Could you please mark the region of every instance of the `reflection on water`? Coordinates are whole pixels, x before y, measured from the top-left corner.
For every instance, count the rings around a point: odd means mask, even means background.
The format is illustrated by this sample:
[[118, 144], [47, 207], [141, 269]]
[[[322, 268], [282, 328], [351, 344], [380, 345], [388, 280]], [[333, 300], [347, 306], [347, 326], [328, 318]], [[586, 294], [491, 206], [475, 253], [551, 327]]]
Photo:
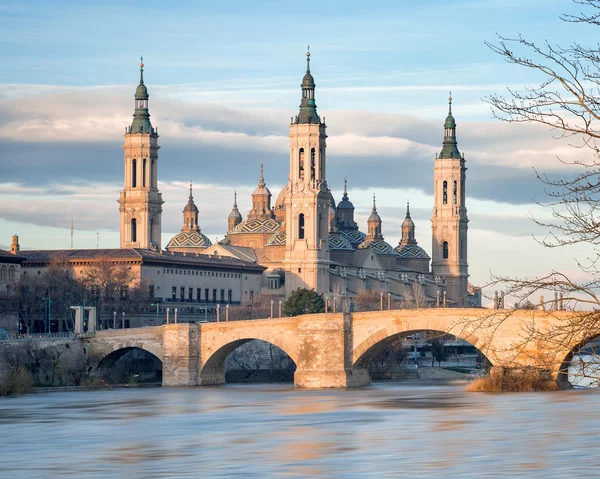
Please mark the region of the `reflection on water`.
[[0, 400], [0, 477], [13, 478], [199, 478], [331, 478], [336, 477], [359, 478], [407, 477], [412, 478], [538, 478], [597, 477], [600, 464], [597, 443], [600, 432], [600, 394], [596, 391], [568, 391], [559, 393], [487, 394], [465, 393], [463, 384], [403, 382], [352, 390], [299, 390], [287, 385], [245, 385], [180, 389], [161, 388], [49, 393]]

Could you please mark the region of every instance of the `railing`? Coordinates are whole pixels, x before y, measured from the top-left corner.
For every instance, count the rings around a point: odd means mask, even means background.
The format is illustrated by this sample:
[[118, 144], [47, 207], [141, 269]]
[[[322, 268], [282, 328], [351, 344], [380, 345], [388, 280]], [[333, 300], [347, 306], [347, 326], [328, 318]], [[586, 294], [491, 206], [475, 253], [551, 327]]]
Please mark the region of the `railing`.
[[72, 332], [65, 332], [63, 333], [50, 333], [46, 334], [42, 333], [30, 334], [9, 334], [0, 336], [0, 341], [22, 342], [31, 341], [43, 341], [61, 339], [74, 339], [76, 335]]

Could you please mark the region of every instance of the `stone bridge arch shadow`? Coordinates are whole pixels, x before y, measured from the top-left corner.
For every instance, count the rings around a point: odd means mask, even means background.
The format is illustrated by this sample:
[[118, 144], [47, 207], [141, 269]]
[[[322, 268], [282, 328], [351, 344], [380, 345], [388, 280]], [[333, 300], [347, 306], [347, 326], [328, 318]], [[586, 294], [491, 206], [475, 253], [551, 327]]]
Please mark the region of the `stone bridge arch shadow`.
[[368, 370], [370, 362], [386, 348], [401, 339], [421, 333], [432, 333], [431, 338], [449, 336], [465, 341], [472, 346], [482, 355], [482, 365], [493, 366], [494, 362], [489, 354], [488, 345], [482, 342], [480, 338], [463, 328], [448, 324], [417, 325], [418, 320], [409, 321], [396, 319], [392, 321], [382, 321], [382, 326], [374, 331], [368, 333], [364, 339], [356, 341], [356, 336], [352, 358], [353, 370]]
[[294, 345], [288, 343], [274, 338], [269, 338], [257, 335], [256, 337], [249, 337], [234, 339], [228, 341], [213, 350], [209, 357], [200, 364], [198, 384], [202, 386], [211, 385], [218, 385], [227, 383], [225, 371], [227, 358], [232, 354], [236, 352], [241, 346], [246, 345], [250, 346], [250, 343], [254, 341], [260, 341], [259, 345], [269, 345], [274, 346], [283, 352], [290, 359], [294, 372], [298, 363]]
[[162, 383], [163, 365], [162, 351], [155, 348], [133, 344], [123, 344], [114, 347], [97, 355], [96, 363], [92, 373], [93, 377], [100, 379], [109, 384], [134, 382], [137, 383]]
[[[557, 383], [564, 388], [575, 386], [593, 387], [600, 388], [600, 334], [591, 334], [579, 341], [574, 341], [569, 349], [563, 349], [557, 353], [559, 360], [558, 366], [553, 371], [556, 376]], [[577, 356], [581, 359], [576, 361]]]

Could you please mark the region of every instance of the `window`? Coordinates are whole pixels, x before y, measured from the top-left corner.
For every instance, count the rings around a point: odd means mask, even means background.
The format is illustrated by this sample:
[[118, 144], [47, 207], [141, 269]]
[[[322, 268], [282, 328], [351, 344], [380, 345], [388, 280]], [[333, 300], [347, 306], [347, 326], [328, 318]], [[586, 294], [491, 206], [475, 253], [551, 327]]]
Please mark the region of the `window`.
[[185, 297], [185, 289], [184, 287], [180, 287], [180, 297], [181, 301], [184, 301]]
[[447, 181], [444, 181], [443, 184], [443, 204], [447, 204]]
[[315, 151], [315, 150], [313, 147], [311, 150], [311, 180], [315, 180], [316, 170]]
[[216, 303], [217, 301], [217, 289], [213, 289], [212, 292], [212, 297], [213, 303]]
[[132, 218], [131, 221], [131, 240], [133, 243], [137, 242], [137, 220], [134, 218]]
[[453, 183], [453, 203], [456, 204], [457, 204], [457, 183], [455, 180]]
[[143, 159], [142, 162], [142, 186], [145, 187], [146, 187], [146, 159]]
[[150, 285], [149, 288], [149, 299], [154, 299], [155, 294], [154, 285]]
[[153, 237], [154, 223], [154, 219], [151, 219], [150, 222], [149, 238], [149, 242], [152, 242]]
[[132, 173], [131, 184], [134, 189], [137, 185], [137, 160], [135, 159], [133, 159], [132, 164], [132, 168], [131, 175]]
[[196, 297], [197, 302], [200, 302], [201, 300], [201, 288], [197, 288], [196, 292], [197, 298]]
[[193, 288], [189, 288], [188, 293], [188, 300], [191, 301], [193, 300]]
[[225, 291], [226, 290], [222, 289], [220, 291], [220, 302], [223, 303], [224, 303], [225, 299]]
[[299, 177], [300, 179], [304, 179], [304, 150], [302, 147], [299, 151]]
[[205, 302], [209, 303], [209, 289], [205, 289]]
[[8, 280], [9, 282], [13, 282], [15, 279], [15, 270], [14, 266], [11, 266], [8, 271]]
[[6, 280], [7, 270], [5, 266], [3, 266], [0, 270], [0, 281], [4, 281]]
[[230, 288], [228, 291], [228, 303], [231, 304], [232, 302], [232, 291]]
[[443, 259], [448, 259], [449, 256], [449, 252], [448, 243], [449, 242], [445, 241], [443, 243]]
[[298, 238], [300, 239], [304, 239], [305, 235], [305, 219], [304, 214], [301, 213], [298, 218]]

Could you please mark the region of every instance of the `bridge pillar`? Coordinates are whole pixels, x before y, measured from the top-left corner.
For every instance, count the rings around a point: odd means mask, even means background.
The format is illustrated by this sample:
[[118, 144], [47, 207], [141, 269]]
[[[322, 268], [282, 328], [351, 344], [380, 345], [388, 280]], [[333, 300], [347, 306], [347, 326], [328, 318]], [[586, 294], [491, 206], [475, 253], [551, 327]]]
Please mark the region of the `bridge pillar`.
[[163, 386], [194, 386], [198, 384], [199, 350], [199, 328], [198, 324], [181, 323], [176, 324], [163, 325], [163, 348], [164, 352], [163, 365]]
[[370, 376], [367, 370], [352, 370], [352, 364], [353, 342], [352, 315], [348, 313], [340, 314], [326, 314], [302, 316], [298, 317], [297, 333], [298, 355], [297, 367], [294, 377], [296, 387], [313, 388], [340, 388], [364, 386], [370, 384]]

